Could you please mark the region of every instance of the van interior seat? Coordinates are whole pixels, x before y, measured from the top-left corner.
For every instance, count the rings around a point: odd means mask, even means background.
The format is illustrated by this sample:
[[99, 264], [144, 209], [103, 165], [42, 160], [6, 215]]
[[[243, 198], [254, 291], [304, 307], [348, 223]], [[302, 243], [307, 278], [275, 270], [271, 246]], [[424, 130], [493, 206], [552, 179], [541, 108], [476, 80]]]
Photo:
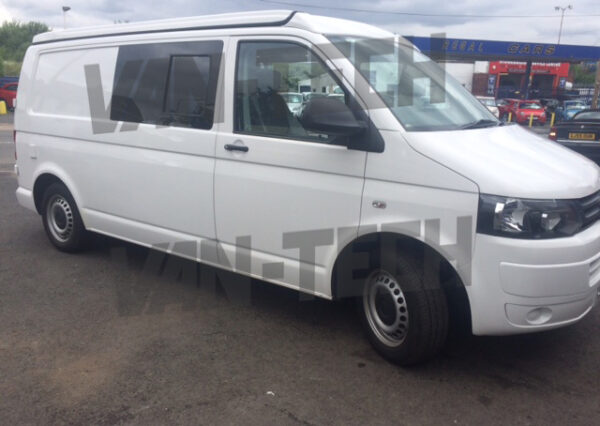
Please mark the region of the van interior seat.
[[239, 117], [243, 117], [244, 130], [259, 131], [264, 133], [282, 136], [301, 135], [307, 134], [298, 120], [289, 110], [284, 98], [279, 92], [281, 88], [281, 73], [272, 69], [258, 68], [251, 68], [248, 73], [248, 79], [241, 84], [238, 94], [241, 98], [239, 103], [242, 108]]

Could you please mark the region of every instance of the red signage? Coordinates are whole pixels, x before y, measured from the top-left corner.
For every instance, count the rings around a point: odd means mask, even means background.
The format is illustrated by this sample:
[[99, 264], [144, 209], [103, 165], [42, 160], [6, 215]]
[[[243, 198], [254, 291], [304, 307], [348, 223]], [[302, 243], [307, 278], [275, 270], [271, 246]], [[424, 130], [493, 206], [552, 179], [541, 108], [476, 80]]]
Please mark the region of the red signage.
[[[504, 74], [508, 73], [515, 74], [524, 74], [526, 71], [526, 63], [522, 62], [504, 61], [491, 61], [489, 64], [489, 74]], [[561, 77], [568, 77], [569, 73], [569, 63], [540, 63], [532, 62], [532, 74], [544, 74], [555, 75]]]

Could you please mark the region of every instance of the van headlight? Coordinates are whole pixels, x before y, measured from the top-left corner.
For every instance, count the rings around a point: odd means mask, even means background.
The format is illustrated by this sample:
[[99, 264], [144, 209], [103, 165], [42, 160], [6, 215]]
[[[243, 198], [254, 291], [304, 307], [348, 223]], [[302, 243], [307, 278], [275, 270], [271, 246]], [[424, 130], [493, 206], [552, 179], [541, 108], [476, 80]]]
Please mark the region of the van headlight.
[[579, 203], [572, 200], [548, 200], [526, 199], [488, 195], [480, 195], [479, 208], [477, 223], [477, 232], [485, 234], [516, 238], [533, 239], [566, 237], [577, 233], [582, 227], [582, 215]]

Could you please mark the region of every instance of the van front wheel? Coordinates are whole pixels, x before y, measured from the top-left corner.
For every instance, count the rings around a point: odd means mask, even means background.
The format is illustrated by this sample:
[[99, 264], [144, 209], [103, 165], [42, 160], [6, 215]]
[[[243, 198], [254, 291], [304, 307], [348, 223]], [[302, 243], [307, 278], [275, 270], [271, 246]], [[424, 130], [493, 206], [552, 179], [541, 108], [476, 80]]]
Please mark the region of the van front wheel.
[[448, 314], [446, 298], [436, 274], [426, 274], [423, 260], [416, 256], [407, 255], [393, 259], [388, 259], [370, 273], [365, 281], [362, 297], [357, 301], [362, 322], [367, 336], [374, 347], [383, 357], [397, 364], [406, 365], [414, 364], [428, 360], [438, 352], [445, 343], [448, 327]]
[[43, 200], [42, 217], [45, 230], [50, 240], [55, 247], [62, 251], [69, 252], [74, 252], [80, 250], [83, 246], [87, 231], [86, 231], [74, 200], [67, 188], [63, 184], [55, 183], [48, 187], [44, 193]]

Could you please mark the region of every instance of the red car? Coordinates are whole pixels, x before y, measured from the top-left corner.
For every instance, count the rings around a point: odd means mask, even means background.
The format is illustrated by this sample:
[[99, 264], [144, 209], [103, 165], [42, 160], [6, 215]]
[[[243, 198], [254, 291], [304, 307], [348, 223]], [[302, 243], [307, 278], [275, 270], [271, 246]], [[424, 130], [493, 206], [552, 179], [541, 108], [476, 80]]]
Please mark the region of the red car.
[[521, 123], [528, 123], [532, 115], [533, 117], [533, 123], [545, 124], [547, 119], [546, 113], [544, 108], [539, 101], [524, 100], [519, 102], [513, 106], [513, 115], [516, 122]]
[[525, 124], [529, 123], [530, 118], [533, 114], [533, 123], [546, 124], [547, 116], [544, 108], [538, 101], [532, 100], [526, 100], [506, 99], [507, 102], [500, 111], [500, 117], [507, 120], [510, 112], [511, 114], [511, 121], [521, 124]]
[[503, 120], [508, 120], [508, 117], [510, 111], [511, 113], [511, 108], [513, 104], [519, 102], [519, 100], [517, 99], [501, 99], [496, 102], [499, 112], [499, 118]]
[[17, 93], [18, 83], [8, 83], [1, 87], [0, 88], [0, 101], [5, 101], [6, 107], [10, 110], [14, 110], [15, 104], [16, 95]]
[[542, 104], [537, 101], [520, 101], [513, 105], [513, 116], [515, 121], [520, 124], [528, 123], [533, 114], [533, 123], [546, 124], [546, 111], [542, 105]]

